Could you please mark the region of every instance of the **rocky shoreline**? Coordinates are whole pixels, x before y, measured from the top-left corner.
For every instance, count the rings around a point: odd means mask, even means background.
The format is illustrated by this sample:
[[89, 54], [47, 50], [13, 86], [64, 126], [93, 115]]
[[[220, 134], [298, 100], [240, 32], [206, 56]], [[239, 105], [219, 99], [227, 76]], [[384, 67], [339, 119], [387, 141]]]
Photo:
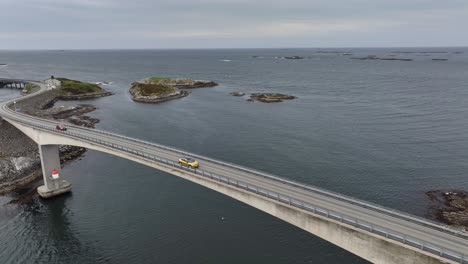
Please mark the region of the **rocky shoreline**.
[[[265, 103], [271, 103], [282, 102], [285, 100], [290, 100], [297, 99], [297, 97], [290, 95], [278, 93], [252, 93], [247, 101], [252, 102], [257, 101]], [[230, 95], [238, 97], [241, 97], [245, 95], [245, 92], [236, 91], [235, 92], [231, 92]]]
[[[1, 121], [0, 126], [0, 195], [13, 191], [17, 188], [20, 188], [42, 177], [40, 159], [37, 144], [12, 125], [5, 121]], [[78, 147], [68, 146], [59, 146], [61, 165], [80, 157], [85, 153], [86, 149]]]
[[78, 116], [73, 116], [69, 118], [68, 119], [67, 121], [75, 125], [90, 128], [95, 128], [95, 125], [100, 122], [100, 120], [96, 118], [93, 118], [89, 116], [84, 115], [80, 115]]
[[425, 193], [430, 200], [431, 204], [429, 211], [429, 217], [433, 219], [447, 224], [453, 226], [466, 230], [468, 230], [468, 192], [460, 190], [450, 190], [446, 191], [440, 190], [432, 190]]
[[108, 96], [113, 95], [114, 93], [107, 91], [103, 91], [105, 92], [90, 93], [79, 95], [61, 95], [57, 96], [58, 100], [86, 100], [91, 99]]
[[131, 89], [130, 92], [133, 101], [143, 103], [160, 103], [171, 100], [175, 99], [182, 98], [191, 94], [187, 91], [180, 91], [177, 93], [161, 97], [155, 96], [145, 96], [139, 95], [136, 91]]
[[254, 93], [249, 97], [253, 100], [255, 100], [261, 102], [266, 103], [283, 102], [283, 100], [292, 100], [297, 98], [294, 96], [278, 93]]
[[[11, 163], [5, 162], [5, 160], [0, 159], [0, 195], [2, 195], [15, 191], [16, 189], [23, 188], [37, 181], [42, 180], [42, 172], [38, 149], [37, 148], [36, 153], [30, 156], [37, 156], [35, 157], [15, 157], [10, 158]], [[86, 151], [85, 148], [61, 145], [59, 147], [60, 163], [62, 166], [69, 162], [82, 157]], [[23, 166], [23, 169], [18, 170], [18, 160], [22, 160], [23, 164], [19, 163]], [[2, 179], [1, 175], [8, 175]], [[4, 180], [9, 177], [12, 180]], [[14, 170], [7, 170], [12, 168], [13, 166]]]
[[48, 116], [52, 116], [55, 119], [63, 119], [78, 115], [80, 115], [86, 113], [91, 112], [97, 109], [95, 106], [87, 104], [80, 104], [76, 106], [64, 106], [52, 107], [48, 109], [43, 110], [42, 113]]
[[43, 118], [57, 120], [61, 120], [65, 122], [69, 122], [74, 124], [92, 128], [94, 128], [95, 124], [99, 123], [99, 120], [85, 115], [84, 114], [91, 112], [97, 109], [95, 106], [87, 104], [79, 104], [76, 106], [54, 106], [61, 98], [56, 92], [52, 90], [28, 99], [27, 102], [21, 101], [16, 104], [16, 108], [20, 111], [29, 115], [37, 116]]
[[363, 60], [375, 60], [392, 61], [413, 61], [413, 59], [409, 58], [403, 58], [385, 57], [379, 57], [375, 55], [367, 55], [369, 56], [361, 57], [353, 57], [350, 59]]

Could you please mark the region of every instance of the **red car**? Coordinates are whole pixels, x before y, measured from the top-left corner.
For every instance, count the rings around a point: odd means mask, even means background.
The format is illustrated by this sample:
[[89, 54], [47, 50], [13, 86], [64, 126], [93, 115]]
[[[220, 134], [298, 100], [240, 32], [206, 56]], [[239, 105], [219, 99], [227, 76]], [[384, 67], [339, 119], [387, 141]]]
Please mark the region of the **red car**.
[[57, 130], [65, 131], [68, 129], [62, 124], [58, 124], [56, 127]]

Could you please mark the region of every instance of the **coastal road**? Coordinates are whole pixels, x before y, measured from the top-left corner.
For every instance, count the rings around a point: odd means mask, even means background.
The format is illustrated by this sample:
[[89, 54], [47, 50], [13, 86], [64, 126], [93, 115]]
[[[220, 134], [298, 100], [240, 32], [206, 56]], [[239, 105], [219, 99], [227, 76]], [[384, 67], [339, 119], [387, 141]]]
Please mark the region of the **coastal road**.
[[[446, 259], [458, 263], [468, 263], [468, 233], [460, 230], [448, 228], [447, 226], [408, 214], [311, 186], [306, 185], [248, 168], [206, 157], [174, 148], [140, 140], [109, 132], [69, 125], [67, 131], [59, 131], [54, 128], [59, 123], [51, 120], [46, 120], [16, 112], [10, 108], [13, 100], [0, 103], [0, 115], [6, 119], [45, 132], [71, 138], [106, 148], [111, 148], [118, 152], [124, 152], [142, 159], [172, 167], [176, 170], [186, 171], [194, 174], [198, 177], [206, 177], [237, 188], [254, 193], [309, 213], [341, 222], [383, 238], [390, 239], [416, 249], [441, 256]], [[199, 160], [200, 168], [195, 170], [180, 166], [176, 161], [183, 156], [189, 156]], [[43, 83], [36, 83], [42, 87], [39, 92], [15, 100], [20, 101], [46, 91], [48, 87]]]

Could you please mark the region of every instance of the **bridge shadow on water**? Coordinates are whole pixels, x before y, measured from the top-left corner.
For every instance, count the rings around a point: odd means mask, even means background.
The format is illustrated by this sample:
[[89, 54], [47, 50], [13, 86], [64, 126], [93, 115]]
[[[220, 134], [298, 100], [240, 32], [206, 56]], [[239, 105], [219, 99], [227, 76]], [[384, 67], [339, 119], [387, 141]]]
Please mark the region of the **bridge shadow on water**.
[[[37, 263], [110, 263], [110, 260], [99, 253], [99, 249], [94, 247], [93, 243], [89, 243], [81, 241], [79, 232], [74, 228], [69, 220], [69, 216], [73, 213], [66, 202], [74, 195], [71, 193], [49, 200], [41, 199], [37, 194], [35, 187], [42, 181], [36, 181], [34, 184], [18, 191], [11, 195], [16, 198], [5, 204], [0, 207], [0, 230], [2, 230], [0, 238], [4, 241], [14, 238], [15, 243], [3, 243], [0, 247], [0, 263], [28, 263], [32, 260]], [[13, 224], [14, 222], [22, 221], [22, 225]], [[19, 244], [26, 245], [22, 247], [18, 247]], [[38, 249], [36, 251], [30, 249], [32, 248]]]

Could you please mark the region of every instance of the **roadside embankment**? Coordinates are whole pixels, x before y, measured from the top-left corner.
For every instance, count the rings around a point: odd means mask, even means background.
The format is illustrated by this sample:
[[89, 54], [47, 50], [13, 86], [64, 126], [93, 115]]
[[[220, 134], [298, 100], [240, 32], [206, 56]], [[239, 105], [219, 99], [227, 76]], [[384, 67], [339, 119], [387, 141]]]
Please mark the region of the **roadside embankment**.
[[[28, 185], [42, 178], [41, 165], [37, 144], [12, 125], [2, 119], [0, 122], [0, 195], [8, 193]], [[55, 106], [56, 102], [63, 98], [77, 100], [86, 99], [104, 96], [112, 94], [100, 88], [96, 88], [97, 85], [84, 83], [77, 81], [71, 81], [72, 85], [67, 86], [69, 90], [64, 90], [60, 87], [42, 93], [22, 101], [18, 101], [12, 106], [16, 111], [46, 119], [58, 120], [92, 128], [100, 120], [83, 115], [93, 111], [97, 108], [89, 104], [74, 106]], [[77, 159], [85, 153], [85, 148], [70, 146], [59, 146], [61, 164]], [[53, 84], [59, 84], [55, 79]], [[48, 83], [50, 89], [50, 82], [45, 82]], [[36, 92], [34, 89], [30, 92]]]

